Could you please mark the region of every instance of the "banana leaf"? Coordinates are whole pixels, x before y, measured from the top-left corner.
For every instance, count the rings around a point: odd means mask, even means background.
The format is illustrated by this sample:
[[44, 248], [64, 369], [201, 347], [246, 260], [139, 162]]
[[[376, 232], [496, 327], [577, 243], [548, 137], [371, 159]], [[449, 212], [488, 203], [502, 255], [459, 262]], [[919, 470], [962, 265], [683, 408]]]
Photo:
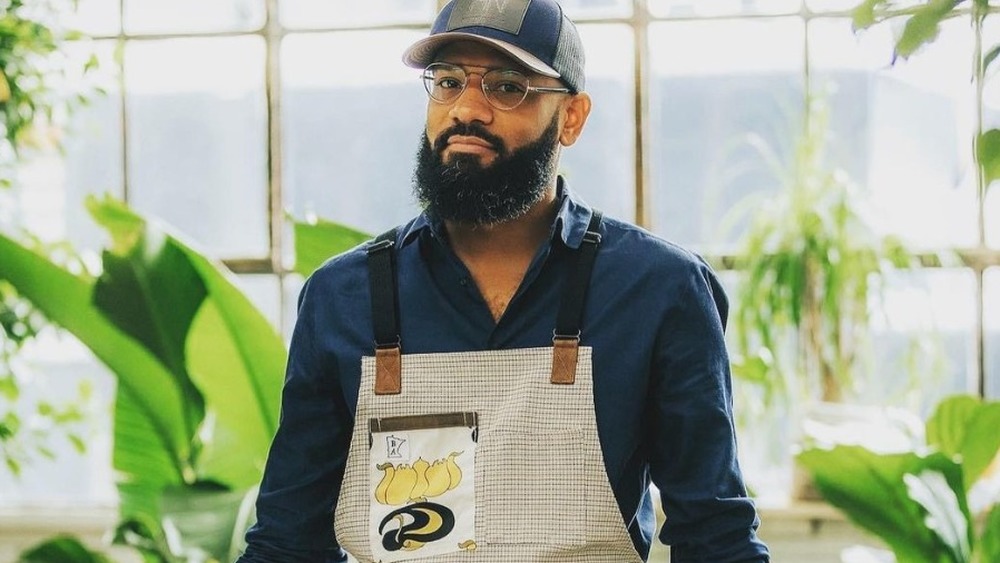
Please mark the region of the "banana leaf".
[[[145, 265], [151, 278], [168, 277], [167, 284], [188, 284], [192, 299], [198, 285], [204, 289], [206, 296], [192, 319], [188, 330], [176, 338], [183, 337], [185, 368], [190, 379], [204, 396], [208, 415], [201, 429], [201, 450], [196, 464], [197, 479], [215, 481], [233, 488], [246, 488], [258, 483], [269, 444], [277, 426], [284, 367], [287, 355], [284, 343], [276, 329], [237, 287], [226, 267], [210, 259], [161, 226], [144, 219], [121, 202], [110, 198], [99, 199], [91, 197], [86, 203], [91, 214], [112, 236], [112, 247], [120, 253], [134, 249], [144, 241], [162, 239], [169, 255], [178, 261], [173, 267], [157, 273], [158, 265], [149, 252], [134, 252], [149, 259]], [[112, 315], [119, 302], [105, 303], [104, 309]], [[200, 283], [195, 285], [189, 277], [192, 272]]]
[[123, 518], [144, 514], [154, 521], [158, 519], [158, 492], [167, 486], [191, 480], [193, 475], [192, 458], [197, 429], [192, 416], [190, 399], [178, 384], [176, 376], [141, 342], [114, 325], [93, 303], [94, 281], [75, 275], [10, 238], [0, 234], [0, 276], [10, 282], [22, 296], [28, 299], [54, 322], [71, 333], [92, 351], [118, 378], [115, 412], [113, 464], [116, 470], [121, 499], [120, 512]]
[[838, 446], [831, 449], [811, 449], [800, 453], [797, 460], [812, 473], [817, 487], [828, 502], [839, 509], [854, 523], [881, 538], [895, 554], [899, 563], [968, 563], [970, 550], [974, 547], [974, 535], [960, 466], [947, 455], [936, 453], [924, 456], [914, 453], [892, 454], [877, 454], [857, 446]]
[[295, 255], [294, 271], [307, 277], [325, 261], [335, 255], [350, 249], [363, 242], [370, 239], [371, 235], [337, 223], [322, 219], [313, 219], [306, 221], [293, 220]]

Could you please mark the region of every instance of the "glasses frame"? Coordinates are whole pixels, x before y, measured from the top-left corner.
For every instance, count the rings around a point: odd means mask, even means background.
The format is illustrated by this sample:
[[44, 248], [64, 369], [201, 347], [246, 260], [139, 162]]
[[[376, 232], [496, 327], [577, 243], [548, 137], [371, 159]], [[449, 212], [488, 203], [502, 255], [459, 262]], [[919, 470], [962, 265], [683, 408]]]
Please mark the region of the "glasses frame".
[[[503, 111], [513, 110], [521, 105], [530, 93], [544, 93], [567, 94], [572, 93], [571, 89], [564, 87], [549, 87], [531, 86], [529, 77], [518, 70], [503, 68], [490, 68], [484, 71], [468, 71], [464, 67], [450, 63], [436, 62], [430, 64], [423, 69], [419, 77], [429, 98], [436, 103], [445, 104], [454, 104], [466, 90], [471, 75], [480, 75], [480, 86], [485, 98], [491, 107]], [[487, 87], [485, 77], [492, 72], [500, 72], [515, 73], [525, 78], [525, 90], [522, 97], [517, 103], [507, 107], [497, 104]], [[430, 78], [434, 68], [454, 69], [461, 72], [464, 76], [464, 80], [461, 89], [457, 91], [451, 99], [445, 100], [438, 99], [432, 94]]]

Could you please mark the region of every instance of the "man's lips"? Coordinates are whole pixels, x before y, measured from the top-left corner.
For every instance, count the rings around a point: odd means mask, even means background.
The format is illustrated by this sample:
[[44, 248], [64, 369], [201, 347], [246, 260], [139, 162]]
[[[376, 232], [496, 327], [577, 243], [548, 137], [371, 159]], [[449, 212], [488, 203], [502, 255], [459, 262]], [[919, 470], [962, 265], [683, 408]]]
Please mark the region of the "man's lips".
[[453, 135], [447, 139], [447, 148], [453, 151], [481, 154], [496, 153], [497, 151], [493, 144], [477, 136], [457, 135]]

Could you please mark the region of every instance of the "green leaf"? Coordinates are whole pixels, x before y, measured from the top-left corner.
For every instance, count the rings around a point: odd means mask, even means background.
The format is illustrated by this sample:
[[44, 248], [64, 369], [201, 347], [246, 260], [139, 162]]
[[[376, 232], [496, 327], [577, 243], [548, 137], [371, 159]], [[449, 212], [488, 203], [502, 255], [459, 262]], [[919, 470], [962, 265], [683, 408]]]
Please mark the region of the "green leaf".
[[984, 77], [988, 71], [990, 66], [996, 59], [999, 54], [1000, 56], [1000, 44], [996, 44], [983, 56], [982, 66], [982, 70]]
[[28, 549], [20, 554], [19, 563], [112, 563], [110, 559], [99, 553], [89, 550], [78, 540], [70, 536], [63, 535], [47, 540]]
[[[51, 320], [74, 335], [117, 375], [119, 388], [127, 390], [135, 402], [134, 407], [148, 423], [144, 428], [149, 432], [139, 456], [161, 456], [170, 462], [163, 465], [164, 471], [169, 471], [173, 481], [180, 482], [191, 453], [190, 446], [193, 436], [188, 426], [183, 393], [178, 388], [174, 377], [157, 358], [136, 340], [123, 333], [100, 313], [91, 300], [93, 284], [53, 263], [46, 257], [0, 233], [0, 262], [4, 265], [0, 276], [9, 281], [21, 295], [29, 300]], [[128, 473], [129, 469], [116, 465], [116, 469]]]
[[985, 183], [987, 187], [1000, 177], [1000, 129], [991, 129], [982, 133], [976, 140], [976, 158], [983, 171]]
[[995, 504], [985, 519], [983, 530], [978, 546], [978, 560], [984, 563], [1000, 561], [1000, 504]]
[[916, 13], [907, 20], [902, 33], [895, 46], [896, 55], [905, 58], [911, 55], [925, 44], [934, 41], [940, 32], [940, 23], [950, 15], [956, 4], [953, 0], [932, 0], [919, 8]]
[[880, 455], [858, 446], [838, 446], [832, 449], [809, 449], [800, 454], [797, 459], [811, 473], [818, 488], [826, 500], [839, 509], [854, 523], [882, 539], [892, 550], [900, 562], [941, 562], [960, 563], [953, 558], [953, 551], [938, 535], [926, 525], [927, 512], [924, 506], [912, 498], [904, 480], [905, 474], [918, 475], [934, 470], [944, 476], [946, 482], [955, 493], [960, 512], [969, 520], [960, 467], [945, 455], [936, 453], [928, 456], [921, 456], [913, 453]]
[[[270, 442], [276, 430], [280, 407], [280, 394], [287, 355], [284, 341], [267, 319], [237, 287], [230, 272], [220, 263], [207, 257], [165, 230], [162, 226], [148, 222], [119, 201], [106, 198], [87, 202], [93, 211], [111, 231], [118, 247], [125, 248], [130, 241], [163, 239], [180, 265], [176, 271], [186, 270], [196, 277], [205, 291], [205, 298], [192, 320], [184, 340], [184, 355], [186, 372], [204, 397], [208, 415], [204, 433], [204, 447], [198, 460], [197, 479], [217, 479], [233, 488], [246, 488], [259, 480]], [[175, 284], [189, 277], [186, 273]]]
[[977, 397], [969, 395], [959, 395], [947, 398], [940, 402], [932, 415], [928, 420], [926, 430], [928, 443], [949, 456], [958, 456], [963, 469], [965, 489], [969, 489], [993, 461], [1000, 451], [1000, 434], [997, 430], [1000, 426], [1000, 401], [985, 402]]
[[880, 6], [886, 3], [887, 0], [866, 0], [854, 8], [851, 13], [852, 17], [852, 26], [854, 30], [860, 30], [865, 29], [875, 24], [877, 20], [875, 11]]
[[294, 270], [304, 276], [308, 276], [325, 261], [331, 257], [370, 239], [370, 235], [340, 224], [321, 219], [311, 221], [293, 221], [296, 258]]
[[971, 554], [972, 531], [967, 511], [963, 512], [959, 500], [944, 475], [938, 471], [924, 470], [917, 475], [905, 474], [903, 479], [910, 497], [921, 505], [927, 512], [925, 523], [928, 529], [932, 530], [950, 550], [952, 559], [957, 562], [968, 562]]

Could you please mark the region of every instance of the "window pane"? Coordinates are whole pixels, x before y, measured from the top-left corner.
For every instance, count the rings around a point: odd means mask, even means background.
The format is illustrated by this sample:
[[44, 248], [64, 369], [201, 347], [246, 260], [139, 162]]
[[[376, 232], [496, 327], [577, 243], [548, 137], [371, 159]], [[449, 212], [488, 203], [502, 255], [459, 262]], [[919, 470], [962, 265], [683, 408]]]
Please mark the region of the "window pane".
[[1000, 401], [1000, 267], [994, 267], [986, 270], [984, 280], [985, 291], [984, 293], [985, 305], [984, 309], [985, 323], [986, 390], [987, 397]]
[[[36, 153], [30, 150], [19, 171], [18, 209], [14, 219], [45, 240], [71, 240], [76, 247], [94, 249], [103, 244], [106, 236], [86, 212], [83, 204], [87, 195], [109, 193], [117, 197], [122, 195], [121, 136], [120, 118], [121, 108], [117, 77], [117, 67], [113, 55], [115, 44], [111, 41], [83, 42], [67, 45], [67, 53], [72, 61], [68, 68], [82, 71], [84, 64], [92, 54], [99, 60], [98, 67], [91, 71], [67, 77], [71, 92], [88, 93], [90, 102], [75, 109], [65, 125], [65, 131], [60, 135], [65, 153], [61, 154], [54, 149]], [[107, 95], [99, 95], [97, 88], [107, 89]]]
[[[656, 16], [669, 17], [709, 16], [728, 15], [771, 14], [790, 14], [797, 13], [801, 4], [801, 0], [714, 0], [710, 1], [700, 0], [648, 0], [651, 13]], [[720, 43], [734, 45], [739, 43], [725, 41]]]
[[593, 108], [583, 132], [576, 144], [563, 150], [559, 172], [565, 175], [572, 190], [578, 193], [590, 204], [601, 209], [607, 214], [629, 220], [634, 219], [635, 199], [635, 150], [633, 49], [634, 41], [631, 29], [623, 25], [580, 25], [579, 29], [586, 53], [587, 90], [593, 101]]
[[[806, 4], [809, 9], [814, 12], [844, 11], [853, 9], [863, 2], [860, 0], [806, 0]], [[893, 0], [893, 7], [905, 7], [914, 6], [923, 3], [924, 0]]]
[[243, 291], [260, 312], [265, 316], [277, 332], [280, 326], [281, 308], [281, 301], [282, 297], [279, 277], [274, 274], [242, 274], [237, 276], [239, 290]]
[[282, 102], [284, 191], [292, 212], [300, 218], [310, 212], [375, 234], [413, 216], [418, 211], [411, 192], [411, 179], [419, 138], [424, 126], [427, 97], [418, 79], [418, 71], [402, 65], [401, 54], [408, 45], [426, 34], [414, 31], [349, 31], [326, 34], [291, 35], [282, 44]]
[[892, 25], [885, 24], [854, 33], [849, 19], [823, 18], [810, 23], [811, 66], [814, 92], [830, 92], [832, 141], [831, 154], [862, 185], [871, 191], [883, 231], [898, 234], [916, 247], [935, 248], [951, 245], [972, 245], [976, 243], [976, 207], [971, 144], [973, 111], [969, 72], [973, 37], [964, 21], [945, 22], [938, 40], [910, 58], [891, 64], [893, 48]]
[[367, 0], [361, 3], [354, 0], [283, 0], [279, 4], [282, 25], [293, 28], [339, 27], [421, 22], [432, 22], [436, 13], [436, 0]]
[[773, 174], [747, 140], [752, 135], [758, 136], [780, 156], [790, 154], [789, 134], [796, 129], [802, 108], [803, 24], [799, 18], [660, 23], [650, 26], [650, 111], [652, 188], [649, 200], [654, 229], [678, 243], [702, 247], [734, 242], [740, 233], [723, 227], [733, 206], [752, 192], [777, 190], [778, 186]]
[[[70, 335], [50, 327], [24, 347], [18, 355], [20, 396], [13, 403], [0, 400], [0, 404], [14, 406], [23, 425], [14, 443], [5, 445], [15, 452], [24, 447], [19, 457], [23, 464], [21, 476], [13, 476], [5, 465], [0, 471], [0, 506], [112, 506], [117, 500], [111, 464], [112, 442], [112, 417], [115, 388], [115, 378], [86, 348]], [[48, 402], [60, 410], [75, 404], [81, 408], [84, 420], [56, 427], [36, 414], [39, 402]], [[78, 452], [67, 437], [69, 430], [81, 436], [86, 443], [86, 452]], [[81, 402], [79, 390], [82, 383], [91, 388], [90, 398]], [[40, 446], [50, 447], [55, 459], [47, 459], [35, 450]], [[37, 436], [32, 430], [43, 432]]]
[[78, 0], [76, 11], [69, 16], [66, 23], [71, 28], [93, 36], [104, 36], [115, 35], [119, 33], [121, 25], [120, 0]]
[[158, 216], [195, 241], [210, 253], [222, 257], [259, 257], [268, 256], [268, 211], [266, 155], [266, 103], [264, 91], [264, 43], [257, 37], [185, 39], [128, 43], [125, 52], [125, 73], [127, 98], [130, 201], [142, 212]]
[[214, 0], [207, 2], [203, 0], [124, 0], [124, 23], [126, 33], [171, 33], [236, 31], [260, 29], [265, 21], [265, 12], [263, 0]]
[[884, 308], [872, 320], [872, 347], [876, 355], [871, 377], [866, 378], [867, 386], [862, 395], [867, 403], [908, 407], [925, 417], [941, 398], [949, 394], [973, 391], [978, 369], [975, 354], [975, 322], [977, 307], [975, 274], [969, 269], [924, 269], [896, 272], [887, 278], [884, 293]]
[[563, 0], [560, 2], [569, 17], [575, 21], [585, 18], [608, 17], [629, 17], [632, 13], [632, 4], [631, 0]]

